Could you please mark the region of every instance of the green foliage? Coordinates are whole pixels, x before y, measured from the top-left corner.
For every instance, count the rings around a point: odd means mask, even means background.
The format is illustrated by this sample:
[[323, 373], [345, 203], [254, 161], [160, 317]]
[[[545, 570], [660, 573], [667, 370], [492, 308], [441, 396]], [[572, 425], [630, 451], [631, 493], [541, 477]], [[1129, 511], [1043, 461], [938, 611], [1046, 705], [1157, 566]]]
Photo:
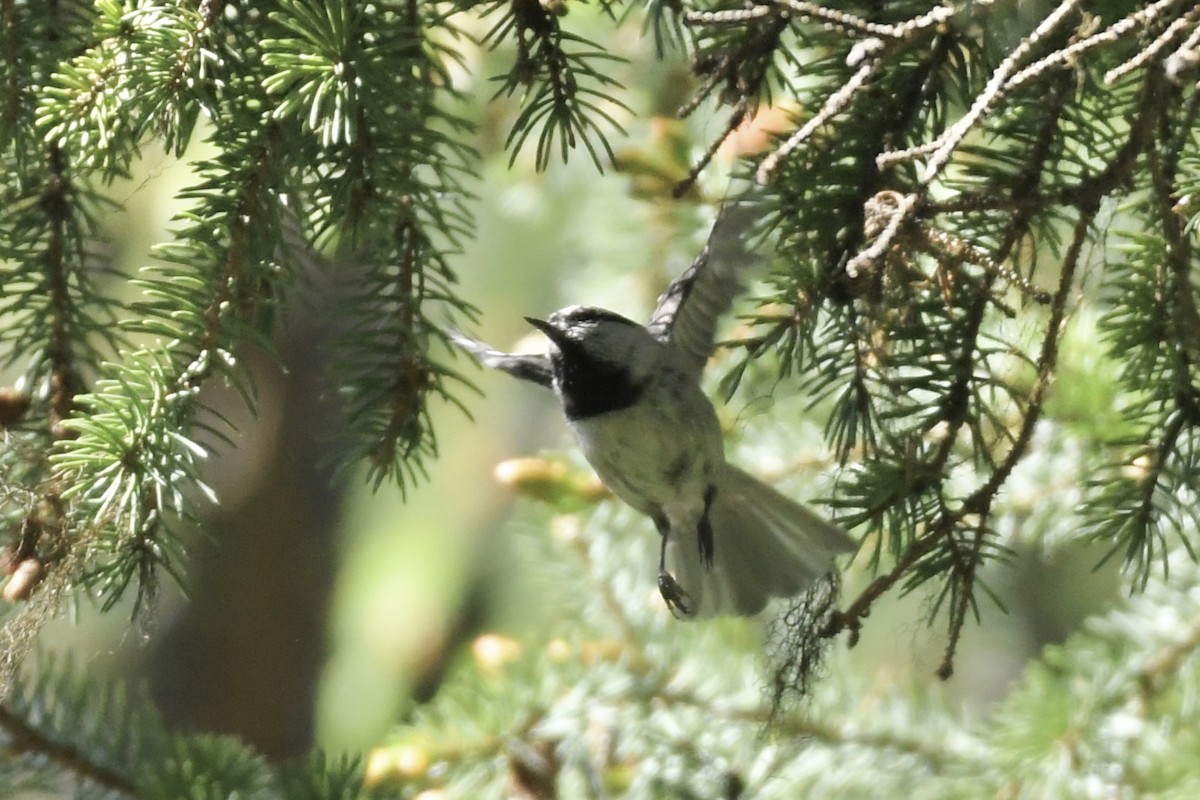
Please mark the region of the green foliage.
[[283, 798], [290, 800], [355, 800], [388, 796], [387, 792], [363, 787], [360, 765], [346, 758], [332, 760], [320, 755], [281, 766], [271, 766], [234, 738], [203, 734], [185, 736], [167, 732], [146, 701], [89, 678], [76, 666], [51, 662], [42, 663], [39, 675], [16, 688], [0, 711], [0, 733], [11, 755], [5, 766], [28, 790], [67, 791], [72, 781], [63, 780], [64, 773], [78, 778], [77, 797], [136, 797], [178, 800], [226, 800], [232, 797]]
[[[1091, 519], [1093, 536], [1112, 545], [1112, 555], [1122, 551], [1126, 562], [1134, 565], [1144, 582], [1155, 565], [1167, 566], [1161, 554], [1172, 546], [1167, 538], [1182, 530], [1194, 529], [1199, 521], [1197, 489], [1200, 484], [1200, 452], [1194, 430], [1200, 422], [1197, 403], [1200, 381], [1194, 371], [1195, 357], [1200, 354], [1195, 304], [1194, 267], [1171, 252], [1167, 236], [1132, 232], [1126, 235], [1128, 261], [1111, 276], [1109, 288], [1120, 299], [1101, 321], [1115, 348], [1127, 355], [1121, 379], [1128, 391], [1124, 417], [1132, 430], [1108, 442], [1113, 454], [1111, 463], [1090, 482], [1096, 498]], [[1181, 247], [1191, 248], [1179, 238], [1182, 221], [1171, 211], [1162, 222]], [[1177, 539], [1191, 552], [1193, 545], [1186, 536]]]
[[484, 40], [493, 48], [510, 39], [516, 44], [516, 58], [508, 74], [495, 78], [503, 83], [496, 96], [522, 92], [522, 110], [514, 121], [506, 145], [513, 149], [512, 162], [532, 134], [537, 134], [535, 159], [539, 170], [547, 167], [556, 147], [563, 162], [567, 161], [569, 152], [582, 143], [597, 168], [602, 169], [615, 158], [604, 132], [604, 125], [620, 131], [621, 127], [613, 115], [616, 109], [629, 110], [613, 93], [618, 83], [608, 75], [606, 62], [622, 60], [600, 46], [564, 29], [555, 14], [534, 0], [487, 3], [488, 11], [499, 10], [498, 18]]
[[[464, 169], [471, 158], [468, 124], [452, 112], [456, 97], [447, 69], [456, 57], [447, 9], [420, 3], [403, 10], [314, 2], [289, 3], [275, 11], [236, 6], [102, 2], [86, 15], [66, 4], [5, 7], [6, 25], [46, 37], [36, 59], [10, 49], [5, 157], [14, 177], [0, 224], [7, 269], [3, 297], [5, 365], [20, 367], [15, 390], [36, 401], [11, 432], [18, 453], [39, 452], [41, 458], [7, 474], [17, 488], [54, 500], [6, 506], [4, 514], [15, 520], [32, 517], [47, 535], [16, 544], [19, 558], [39, 558], [57, 583], [92, 588], [108, 609], [132, 586], [140, 599], [153, 590], [160, 570], [181, 571], [180, 532], [199, 484], [197, 468], [211, 445], [234, 434], [199, 395], [213, 379], [231, 383], [252, 406], [255, 392], [239, 362], [246, 347], [267, 348], [274, 320], [302, 266], [317, 263], [312, 248], [329, 247], [365, 268], [348, 303], [353, 319], [333, 383], [344, 398], [348, 430], [344, 460], [369, 460], [376, 485], [390, 477], [403, 488], [437, 446], [425, 407], [428, 395], [452, 398], [456, 375], [428, 356], [431, 343], [444, 337], [429, 316], [436, 309], [472, 311], [451, 289], [455, 277], [447, 260], [470, 227]], [[117, 280], [101, 251], [94, 218], [108, 182], [122, 174], [149, 143], [181, 155], [199, 131], [205, 132], [208, 155], [194, 162], [195, 183], [179, 195], [187, 204], [171, 240], [155, 250], [158, 263], [127, 281], [139, 298], [124, 306], [100, 279]]]
[[[1119, 791], [1121, 787], [1136, 787], [1138, 792], [1161, 797], [1186, 797], [1200, 786], [1195, 758], [1198, 744], [1191, 722], [1197, 710], [1190, 688], [1199, 677], [1194, 651], [1199, 641], [1196, 566], [1189, 560], [1176, 559], [1177, 570], [1170, 583], [1149, 579], [1142, 594], [1129, 600], [1128, 606], [1091, 620], [1084, 630], [1060, 647], [1049, 648], [1040, 662], [1032, 666], [998, 715], [989, 737], [997, 757], [995, 764], [1003, 774], [1020, 775], [1022, 796], [1077, 796], [1084, 793]], [[1064, 756], [1072, 762], [1071, 768], [1063, 770]], [[1125, 765], [1121, 771], [1111, 770], [1113, 764]]]
[[[21, 649], [64, 597], [87, 596], [109, 611], [124, 597], [151, 598], [163, 571], [180, 578], [188, 563], [182, 536], [195, 515], [202, 459], [237, 434], [202, 393], [212, 383], [231, 385], [253, 411], [258, 399], [243, 361], [250, 350], [269, 351], [275, 324], [294, 306], [292, 286], [318, 273], [337, 276], [340, 327], [328, 394], [341, 417], [338, 462], [406, 492], [438, 451], [430, 403], [458, 403], [469, 382], [445, 362], [444, 322], [471, 322], [479, 312], [456, 286], [462, 248], [474, 232], [471, 184], [482, 171], [472, 112], [490, 98], [505, 120], [508, 164], [544, 170], [583, 151], [600, 170], [614, 161], [612, 138], [642, 127], [627, 33], [641, 29], [646, 49], [692, 71], [680, 117], [726, 112], [724, 127], [674, 125], [658, 144], [676, 154], [639, 195], [697, 199], [719, 196], [704, 170], [723, 146], [737, 151], [736, 174], [766, 210], [760, 239], [776, 258], [759, 303], [744, 316], [724, 390], [765, 382], [769, 396], [798, 389], [823, 423], [839, 476], [826, 493], [840, 520], [859, 534], [872, 576], [836, 609], [786, 616], [775, 698], [804, 689], [803, 712], [770, 705], [751, 687], [757, 647], [736, 624], [681, 628], [650, 612], [636, 568], [653, 555], [610, 543], [604, 530], [630, 521], [602, 518], [572, 543], [583, 566], [561, 604], [589, 624], [520, 647], [523, 656], [487, 679], [470, 673], [412, 723], [404, 741], [449, 772], [420, 771], [406, 788], [447, 785], [456, 791], [704, 796], [914, 793], [937, 796], [1151, 793], [1183, 797], [1196, 790], [1195, 739], [1185, 722], [1195, 690], [1194, 553], [1200, 506], [1200, 314], [1198, 310], [1197, 10], [1169, 0], [1087, 13], [1073, 3], [863, 3], [538, 0], [366, 3], [345, 0], [0, 2], [0, 163], [7, 178], [0, 206], [0, 370], [0, 529], [5, 533], [6, 601], [34, 601], [6, 619], [1, 725], [18, 760], [0, 781], [56, 783], [64, 770], [105, 791], [150, 796], [363, 796], [353, 764], [316, 759], [278, 773], [231, 739], [177, 736], [60, 664], [18, 678]], [[812, 656], [845, 631], [852, 643], [881, 596], [922, 591], [947, 637], [939, 675], [949, 677], [967, 621], [983, 614], [986, 569], [1042, 542], [1095, 541], [1128, 568], [1140, 596], [1034, 666], [988, 726], [969, 726], [931, 703], [881, 693], [866, 724], [836, 701], [868, 690], [837, 677], [810, 688]], [[145, 151], [188, 157], [194, 172], [170, 237], [136, 276], [116, 274], [98, 220]], [[1063, 497], [1017, 491], [1049, 474]], [[737, 141], [746, 123], [766, 140], [759, 149]], [[1084, 318], [1099, 341], [1070, 341]], [[773, 718], [781, 737], [766, 744], [757, 732]]]
[[[1192, 99], [1195, 90], [1171, 86], [1160, 71], [1138, 72], [1137, 49], [1114, 33], [1146, 26], [1146, 35], [1169, 34], [1139, 12], [1076, 47], [1089, 56], [1078, 63], [1064, 55], [1082, 18], [1063, 5], [1033, 29], [1000, 6], [973, 6], [954, 13], [913, 3], [889, 4], [885, 15], [868, 20], [845, 11], [798, 5], [828, 24], [792, 26], [781, 2], [772, 8], [694, 14], [707, 63], [719, 64], [726, 93], [760, 97], [769, 71], [788, 63], [789, 35], [807, 44], [800, 86], [778, 79], [806, 112], [753, 171], [777, 210], [769, 220], [789, 276], [775, 306], [751, 318], [756, 333], [741, 343], [750, 361], [770, 347], [779, 348], [817, 403], [829, 403], [828, 436], [846, 470], [834, 501], [848, 523], [875, 534], [874, 559], [886, 575], [851, 603], [844, 624], [851, 629], [886, 587], [940, 583], [952, 642], [944, 669], [950, 670], [954, 642], [975, 602], [978, 567], [1008, 553], [993, 524], [995, 501], [1018, 462], [1027, 456], [1057, 371], [1061, 337], [1092, 249], [1108, 243], [1098, 224], [1102, 198], [1128, 198], [1125, 212], [1139, 218], [1138, 253], [1106, 264], [1104, 280], [1120, 298], [1101, 324], [1112, 350], [1131, 359], [1118, 407], [1129, 435], [1112, 443], [1115, 455], [1083, 509], [1095, 537], [1111, 543], [1144, 576], [1149, 564], [1161, 563], [1167, 531], [1192, 531], [1196, 382], [1191, 375], [1195, 269], [1183, 216], [1172, 208], [1188, 186], [1175, 165], [1195, 135], [1192, 102], [1167, 102], [1175, 92]], [[1136, 443], [1151, 449], [1147, 480], [1120, 478], [1139, 453]], [[770, 58], [760, 45], [773, 23], [779, 30]], [[758, 61], [742, 58], [740, 47], [753, 47]]]
[[639, 591], [628, 584], [653, 559], [649, 538], [607, 533], [637, 524], [631, 511], [604, 508], [583, 517], [559, 517], [548, 526], [540, 513], [524, 523], [520, 542], [537, 564], [552, 564], [546, 599], [563, 608], [540, 638], [519, 643], [490, 635], [481, 637], [439, 698], [420, 709], [370, 759], [378, 774], [413, 793], [429, 787], [444, 790], [448, 798], [497, 798], [510, 796], [648, 798], [664, 797], [851, 798], [910, 795], [919, 798], [1088, 797], [1137, 792], [1150, 796], [1187, 798], [1200, 784], [1194, 721], [1200, 635], [1200, 571], [1187, 556], [1176, 551], [1171, 582], [1151, 578], [1144, 592], [1101, 616], [1030, 666], [1005, 701], [985, 718], [966, 716], [930, 691], [906, 692], [888, 681], [867, 683], [852, 666], [854, 651], [833, 653], [802, 704], [778, 710], [761, 683], [761, 634], [735, 622], [679, 626], [661, 609], [648, 584]]
[[[452, 291], [456, 277], [449, 261], [471, 229], [466, 182], [473, 152], [466, 138], [472, 126], [454, 112], [458, 99], [449, 70], [461, 58], [449, 44], [459, 33], [438, 4], [410, 4], [405, 13], [376, 11], [319, 2], [296, 2], [272, 16], [291, 36], [264, 41], [264, 63], [276, 69], [264, 86], [278, 102], [271, 116], [297, 126], [319, 141], [315, 164], [304, 166], [297, 189], [310, 216], [303, 221], [318, 241], [336, 239], [336, 266], [353, 274], [346, 310], [351, 321], [340, 340], [337, 381], [347, 433], [346, 463], [367, 461], [376, 488], [388, 479], [404, 488], [421, 474], [422, 459], [437, 454], [436, 440], [427, 411], [430, 398], [453, 399], [462, 379], [428, 355], [434, 343], [447, 341], [429, 309], [447, 307], [470, 316], [474, 309]], [[397, 92], [398, 73], [411, 84], [406, 92]]]
[[102, 0], [95, 5], [91, 32], [80, 40], [92, 43], [85, 52], [55, 65], [56, 72], [40, 94], [32, 123], [40, 135], [70, 153], [75, 168], [109, 179], [125, 173], [144, 145], [151, 141], [180, 156], [190, 142], [201, 113], [216, 114], [217, 93], [212, 91], [214, 80], [232, 78], [220, 53], [213, 5], [203, 9], [181, 5], [124, 3], [117, 0]]

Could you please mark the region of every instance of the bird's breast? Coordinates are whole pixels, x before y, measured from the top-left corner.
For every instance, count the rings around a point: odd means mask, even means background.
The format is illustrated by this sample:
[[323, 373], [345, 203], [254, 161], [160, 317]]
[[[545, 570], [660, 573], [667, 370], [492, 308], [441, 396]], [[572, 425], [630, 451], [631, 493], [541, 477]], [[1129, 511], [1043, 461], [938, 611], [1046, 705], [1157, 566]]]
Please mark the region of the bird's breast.
[[571, 421], [571, 426], [586, 457], [605, 484], [626, 502], [641, 510], [672, 505], [682, 496], [700, 497], [713, 480], [724, 458], [722, 437], [715, 411], [698, 387], [681, 386], [673, 389], [653, 389], [643, 394], [637, 402], [624, 408]]

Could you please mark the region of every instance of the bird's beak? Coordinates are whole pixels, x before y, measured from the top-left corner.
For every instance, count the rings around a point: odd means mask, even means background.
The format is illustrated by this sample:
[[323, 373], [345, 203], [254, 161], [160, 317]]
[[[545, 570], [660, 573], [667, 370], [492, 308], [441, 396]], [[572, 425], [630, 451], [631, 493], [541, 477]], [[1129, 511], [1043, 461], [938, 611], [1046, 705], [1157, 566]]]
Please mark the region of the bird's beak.
[[546, 321], [531, 317], [523, 317], [527, 322], [547, 336], [556, 346], [560, 346], [565, 343], [566, 337], [562, 331], [550, 323]]

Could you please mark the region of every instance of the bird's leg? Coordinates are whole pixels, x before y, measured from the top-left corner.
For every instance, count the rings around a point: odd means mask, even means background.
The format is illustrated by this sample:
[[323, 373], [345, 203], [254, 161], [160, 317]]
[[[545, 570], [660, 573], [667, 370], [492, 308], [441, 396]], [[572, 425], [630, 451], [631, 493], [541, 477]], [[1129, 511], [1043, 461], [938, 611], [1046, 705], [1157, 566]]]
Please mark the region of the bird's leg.
[[660, 510], [651, 515], [660, 535], [660, 559], [658, 569], [657, 578], [660, 594], [674, 616], [679, 617], [690, 617], [695, 613], [691, 606], [691, 598], [674, 577], [667, 570], [665, 564], [665, 553], [670, 533], [670, 523]]
[[698, 523], [698, 542], [700, 554], [706, 569], [711, 570], [713, 562], [715, 548], [713, 532], [710, 519], [710, 511], [716, 496], [717, 490], [715, 485], [710, 485], [704, 492], [704, 512]]

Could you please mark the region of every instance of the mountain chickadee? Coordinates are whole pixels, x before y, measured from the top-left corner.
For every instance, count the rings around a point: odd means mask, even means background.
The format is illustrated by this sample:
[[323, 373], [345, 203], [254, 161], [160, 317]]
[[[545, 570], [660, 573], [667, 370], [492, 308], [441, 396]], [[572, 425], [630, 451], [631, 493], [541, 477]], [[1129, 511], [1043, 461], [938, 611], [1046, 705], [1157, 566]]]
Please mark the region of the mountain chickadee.
[[705, 248], [688, 270], [668, 287], [646, 327], [600, 307], [572, 306], [554, 312], [547, 320], [525, 319], [550, 339], [547, 355], [507, 354], [451, 331], [453, 340], [482, 364], [554, 390], [584, 454], [601, 479], [618, 497], [653, 520], [661, 537], [657, 586], [674, 616], [686, 618], [724, 614], [754, 615], [772, 596], [794, 596], [832, 568], [835, 555], [856, 548], [843, 530], [725, 461], [722, 435], [714, 407], [700, 388], [700, 374], [714, 348], [716, 322], [742, 288], [738, 274], [754, 259], [744, 248], [745, 233], [753, 222], [754, 205], [729, 203], [721, 211]]

